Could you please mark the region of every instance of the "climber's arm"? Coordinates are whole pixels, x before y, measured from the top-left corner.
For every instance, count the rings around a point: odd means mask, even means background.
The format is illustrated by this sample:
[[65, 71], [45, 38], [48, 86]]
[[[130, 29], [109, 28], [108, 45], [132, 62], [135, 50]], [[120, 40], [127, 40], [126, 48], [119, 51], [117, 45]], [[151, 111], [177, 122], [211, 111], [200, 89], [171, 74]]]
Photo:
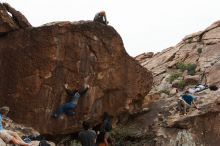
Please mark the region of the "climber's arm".
[[79, 91], [80, 96], [81, 96], [85, 95], [88, 90], [90, 86], [88, 85], [86, 85], [80, 89], [79, 89], [78, 93]]

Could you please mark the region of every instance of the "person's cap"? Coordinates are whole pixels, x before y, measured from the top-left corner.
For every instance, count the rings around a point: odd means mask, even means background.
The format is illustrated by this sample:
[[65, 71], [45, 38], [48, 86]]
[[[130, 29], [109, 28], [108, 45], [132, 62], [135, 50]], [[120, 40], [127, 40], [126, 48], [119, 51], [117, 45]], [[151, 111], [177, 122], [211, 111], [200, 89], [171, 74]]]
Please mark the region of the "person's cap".
[[9, 111], [10, 110], [8, 106], [4, 106], [0, 108], [0, 111]]

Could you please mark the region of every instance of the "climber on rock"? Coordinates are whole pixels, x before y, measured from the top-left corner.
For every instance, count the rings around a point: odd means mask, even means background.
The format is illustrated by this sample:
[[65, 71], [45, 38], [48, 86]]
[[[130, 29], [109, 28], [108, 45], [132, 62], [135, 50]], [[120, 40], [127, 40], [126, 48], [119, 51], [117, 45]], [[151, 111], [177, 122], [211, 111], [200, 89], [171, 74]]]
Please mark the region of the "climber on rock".
[[5, 106], [4, 106], [0, 108], [0, 138], [7, 144], [12, 142], [12, 143], [16, 145], [27, 146], [31, 146], [31, 143], [26, 143], [21, 139], [17, 133], [10, 130], [7, 130], [3, 128], [3, 125], [5, 125], [5, 122], [3, 121], [3, 117], [7, 115], [9, 111], [9, 107]]
[[100, 11], [102, 12], [98, 12], [95, 16], [93, 21], [101, 23], [107, 25], [109, 22], [108, 23], [105, 11]]
[[69, 97], [71, 97], [71, 101], [67, 103], [66, 103], [59, 108], [56, 112], [54, 112], [52, 116], [55, 118], [59, 118], [61, 114], [66, 113], [64, 114], [72, 116], [75, 115], [75, 112], [73, 111], [77, 106], [78, 101], [81, 96], [85, 95], [85, 94], [88, 90], [89, 89], [89, 85], [86, 85], [86, 84], [82, 87], [78, 89], [72, 90], [68, 88], [68, 84], [65, 84], [64, 87], [66, 92]]
[[198, 109], [199, 109], [195, 103], [195, 101], [194, 103], [195, 97], [189, 94], [189, 91], [185, 91], [183, 95], [182, 94], [180, 98], [179, 99], [179, 103], [178, 101], [179, 105], [178, 107], [180, 111], [183, 111], [183, 114], [186, 115], [187, 111], [190, 107], [192, 107], [193, 104], [195, 108]]

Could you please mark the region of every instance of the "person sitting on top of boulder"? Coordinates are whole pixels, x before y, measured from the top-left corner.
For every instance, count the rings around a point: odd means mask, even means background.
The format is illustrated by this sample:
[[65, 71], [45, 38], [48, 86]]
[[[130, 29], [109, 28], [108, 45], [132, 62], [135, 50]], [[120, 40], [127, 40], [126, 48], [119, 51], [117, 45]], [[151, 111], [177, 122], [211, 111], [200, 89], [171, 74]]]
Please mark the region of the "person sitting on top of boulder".
[[101, 23], [107, 25], [109, 22], [108, 23], [105, 11], [100, 11], [102, 12], [98, 12], [95, 16], [93, 21]]
[[3, 128], [3, 126], [5, 123], [3, 120], [3, 116], [6, 116], [7, 115], [9, 111], [9, 107], [5, 106], [4, 106], [0, 108], [0, 138], [6, 143], [11, 143], [11, 142], [16, 145], [27, 146], [31, 146], [31, 143], [26, 143], [21, 139], [17, 133], [10, 130], [7, 130]]
[[186, 115], [187, 111], [191, 106], [192, 108], [192, 103], [194, 105], [197, 110], [198, 108], [194, 101], [195, 99], [195, 97], [189, 94], [189, 91], [185, 91], [183, 95], [182, 94], [180, 98], [179, 99], [179, 103], [178, 101], [179, 106], [178, 107], [181, 112], [183, 111], [183, 114]]
[[75, 115], [75, 112], [73, 111], [77, 106], [78, 101], [80, 97], [84, 95], [88, 90], [89, 89], [89, 85], [85, 85], [82, 87], [78, 89], [73, 90], [69, 89], [68, 88], [68, 84], [65, 84], [64, 87], [66, 92], [69, 97], [71, 97], [71, 101], [67, 103], [66, 103], [59, 108], [56, 112], [54, 112], [52, 116], [55, 118], [59, 118], [60, 115], [64, 113], [71, 116]]

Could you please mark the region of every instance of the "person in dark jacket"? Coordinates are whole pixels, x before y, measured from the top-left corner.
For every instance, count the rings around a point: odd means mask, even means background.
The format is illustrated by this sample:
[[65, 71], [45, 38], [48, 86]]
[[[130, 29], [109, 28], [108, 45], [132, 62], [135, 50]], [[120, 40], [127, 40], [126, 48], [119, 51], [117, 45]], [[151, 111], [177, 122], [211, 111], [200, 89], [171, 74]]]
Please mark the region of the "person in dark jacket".
[[78, 137], [80, 142], [81, 142], [82, 146], [95, 146], [97, 136], [95, 131], [91, 129], [91, 127], [90, 123], [84, 121], [82, 125], [83, 125], [83, 129], [85, 129], [79, 133]]
[[97, 142], [98, 146], [107, 146], [114, 145], [113, 142], [114, 144], [114, 139], [111, 137], [112, 123], [111, 119], [108, 113], [106, 112], [104, 112], [103, 115], [103, 119], [100, 129], [101, 130], [97, 133], [99, 133], [97, 137]]
[[107, 25], [108, 23], [105, 11], [100, 11], [102, 12], [98, 12], [95, 16], [93, 21], [101, 23]]
[[79, 98], [83, 96], [88, 91], [89, 87], [89, 85], [85, 85], [79, 89], [72, 90], [68, 89], [68, 84], [64, 84], [65, 90], [68, 96], [71, 97], [71, 101], [67, 103], [66, 103], [59, 108], [58, 109], [57, 111], [53, 113], [53, 117], [55, 118], [59, 118], [61, 114], [65, 113], [67, 115], [71, 116], [75, 115], [75, 112], [73, 111], [77, 106], [77, 105]]

